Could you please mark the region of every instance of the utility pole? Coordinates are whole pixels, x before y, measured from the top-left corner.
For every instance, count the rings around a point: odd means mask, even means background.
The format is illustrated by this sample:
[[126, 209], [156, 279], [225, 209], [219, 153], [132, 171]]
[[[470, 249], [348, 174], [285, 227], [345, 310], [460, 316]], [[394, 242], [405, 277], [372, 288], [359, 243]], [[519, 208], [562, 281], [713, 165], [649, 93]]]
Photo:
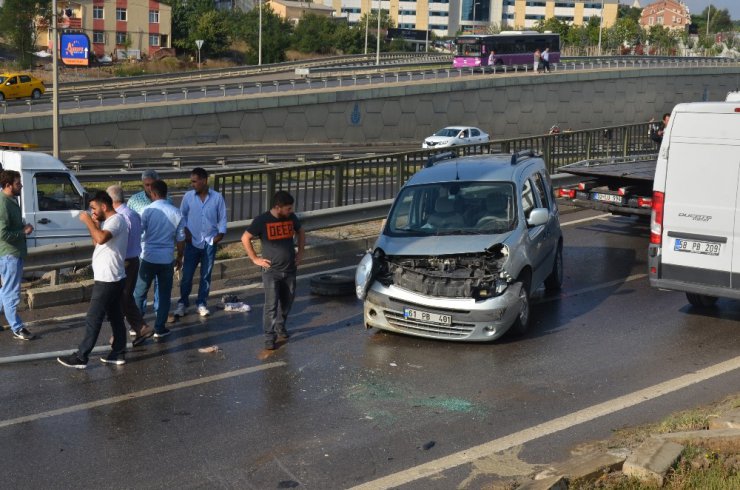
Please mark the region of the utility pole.
[[605, 0], [602, 0], [601, 4], [600, 17], [599, 35], [598, 42], [598, 56], [601, 56], [602, 52], [601, 48], [602, 40], [603, 19], [604, 1]]
[[262, 0], [260, 0], [259, 5], [259, 13], [258, 44], [258, 65], [261, 66], [262, 62]]
[[60, 150], [59, 131], [59, 91], [58, 60], [59, 56], [58, 41], [57, 10], [57, 0], [52, 0], [52, 55], [53, 59], [52, 63], [53, 71], [52, 109], [52, 133], [53, 131], [52, 153], [53, 157], [59, 159]]
[[376, 55], [376, 66], [379, 66], [380, 62], [380, 39], [381, 17], [381, 0], [378, 0], [378, 13], [377, 32]]

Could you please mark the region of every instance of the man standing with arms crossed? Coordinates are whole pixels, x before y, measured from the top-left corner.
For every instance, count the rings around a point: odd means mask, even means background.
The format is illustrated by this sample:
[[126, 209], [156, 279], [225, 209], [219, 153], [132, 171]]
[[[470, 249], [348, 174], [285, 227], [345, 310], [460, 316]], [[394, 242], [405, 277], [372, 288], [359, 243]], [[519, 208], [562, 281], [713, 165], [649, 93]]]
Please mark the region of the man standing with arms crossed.
[[21, 340], [31, 340], [35, 337], [24, 325], [17, 312], [17, 308], [20, 301], [21, 285], [24, 258], [27, 253], [26, 236], [33, 232], [33, 226], [23, 223], [21, 210], [17, 200], [21, 193], [22, 186], [20, 174], [16, 171], [6, 170], [0, 173], [0, 185], [2, 189], [0, 196], [0, 276], [2, 280], [2, 288], [0, 292], [1, 305], [12, 331], [14, 338]]
[[170, 331], [165, 325], [171, 306], [170, 302], [173, 280], [173, 255], [176, 247], [177, 255], [174, 268], [181, 269], [185, 237], [184, 228], [184, 220], [179, 210], [174, 206], [166, 201], [167, 195], [167, 184], [161, 180], [156, 180], [151, 187], [152, 204], [146, 207], [142, 214], [142, 258], [134, 294], [134, 300], [143, 311], [147, 294], [152, 282], [156, 279], [159, 285], [160, 296], [154, 329], [154, 339], [159, 339], [169, 335]]
[[129, 233], [124, 264], [126, 277], [123, 294], [121, 300], [124, 317], [128, 322], [132, 333], [135, 337], [132, 342], [133, 346], [141, 345], [147, 338], [152, 336], [154, 330], [145, 323], [140, 309], [135, 302], [133, 295], [137, 280], [140, 263], [139, 256], [141, 252], [141, 239], [142, 229], [140, 216], [125, 204], [123, 198], [123, 189], [119, 186], [115, 185], [107, 188], [107, 192], [112, 200], [115, 211], [125, 219]]
[[109, 355], [101, 358], [101, 362], [117, 365], [125, 365], [126, 332], [121, 302], [125, 281], [125, 271], [124, 264], [128, 239], [128, 229], [124, 218], [115, 211], [111, 198], [106, 192], [99, 191], [90, 202], [91, 215], [86, 212], [80, 213], [80, 220], [86, 225], [95, 245], [92, 260], [94, 283], [86, 319], [86, 330], [84, 338], [75, 353], [57, 358], [58, 362], [67, 367], [82, 369], [86, 368], [91, 353], [99, 336], [103, 320], [107, 317], [112, 327], [113, 337], [112, 349]]
[[200, 280], [196, 304], [199, 315], [203, 317], [208, 316], [210, 312], [207, 307], [207, 299], [210, 291], [211, 275], [215, 259], [217, 245], [223, 238], [227, 230], [226, 211], [225, 202], [221, 194], [208, 188], [208, 173], [203, 168], [194, 168], [191, 173], [191, 182], [192, 190], [187, 192], [183, 197], [180, 208], [185, 224], [185, 249], [180, 288], [181, 296], [174, 313], [175, 317], [184, 316], [189, 305], [189, 296], [192, 290], [192, 283], [196, 267], [200, 264]]
[[[277, 340], [287, 340], [289, 336], [286, 326], [287, 317], [292, 305], [295, 295], [297, 267], [300, 263], [305, 245], [305, 233], [297, 216], [293, 213], [294, 199], [287, 191], [277, 191], [273, 197], [271, 210], [256, 217], [244, 233], [241, 240], [247, 254], [254, 264], [262, 268], [262, 276], [265, 295], [263, 326], [266, 350], [275, 350]], [[259, 238], [262, 246], [262, 258], [258, 257], [250, 240], [255, 238]], [[298, 248], [296, 252], [294, 239], [297, 237]]]

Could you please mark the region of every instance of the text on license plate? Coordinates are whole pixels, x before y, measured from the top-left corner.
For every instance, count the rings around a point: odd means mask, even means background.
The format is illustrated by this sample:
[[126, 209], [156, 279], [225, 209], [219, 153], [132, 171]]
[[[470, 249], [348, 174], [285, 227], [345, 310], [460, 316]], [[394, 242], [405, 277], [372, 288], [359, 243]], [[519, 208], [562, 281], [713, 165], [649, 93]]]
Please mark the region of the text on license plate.
[[601, 193], [592, 193], [591, 196], [592, 200], [596, 200], [604, 202], [609, 202], [621, 204], [623, 201], [623, 196]]
[[452, 320], [450, 315], [432, 313], [410, 308], [404, 308], [404, 318], [427, 322], [448, 325], [450, 325]]
[[721, 246], [719, 243], [692, 240], [682, 239], [676, 239], [674, 246], [675, 251], [685, 252], [716, 256], [719, 255]]

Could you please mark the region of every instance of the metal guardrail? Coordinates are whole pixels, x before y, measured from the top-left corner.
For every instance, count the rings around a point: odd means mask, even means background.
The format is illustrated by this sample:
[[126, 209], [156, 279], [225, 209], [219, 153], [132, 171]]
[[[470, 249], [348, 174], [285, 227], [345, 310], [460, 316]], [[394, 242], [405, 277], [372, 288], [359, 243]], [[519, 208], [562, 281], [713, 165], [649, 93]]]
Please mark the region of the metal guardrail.
[[[270, 208], [270, 199], [276, 190], [286, 190], [295, 197], [297, 209], [309, 211], [324, 209], [338, 209], [344, 206], [392, 199], [409, 177], [424, 166], [430, 156], [450, 150], [443, 148], [362, 157], [358, 158], [214, 174], [214, 188], [223, 194], [226, 201], [229, 221], [238, 221], [252, 218]], [[567, 131], [563, 133], [493, 141], [454, 148], [459, 156], [482, 155], [493, 153], [509, 153], [525, 149], [532, 149], [543, 156], [551, 173], [563, 165], [585, 159], [618, 156], [651, 154], [656, 151], [655, 143], [647, 136], [649, 123], [635, 124], [579, 131]]]
[[[97, 105], [105, 106], [190, 100], [201, 100], [207, 97], [241, 96], [250, 93], [278, 93], [282, 91], [322, 89], [333, 83], [339, 87], [407, 82], [415, 79], [438, 79], [488, 74], [528, 72], [532, 71], [532, 64], [454, 68], [434, 68], [441, 61], [426, 61], [413, 63], [377, 66], [376, 65], [322, 68], [302, 78], [256, 82], [226, 83], [213, 83], [200, 85], [141, 90], [110, 90], [96, 93], [60, 96], [60, 103], [75, 103], [79, 109], [83, 102], [93, 102]], [[726, 58], [661, 58], [611, 57], [585, 58], [569, 58], [565, 61], [551, 64], [552, 72], [586, 70], [639, 69], [734, 66], [739, 62]], [[37, 113], [49, 111], [50, 98], [44, 97], [36, 100], [0, 101], [0, 111], [6, 115], [9, 107], [27, 107], [27, 112], [34, 112], [34, 108], [41, 108]]]

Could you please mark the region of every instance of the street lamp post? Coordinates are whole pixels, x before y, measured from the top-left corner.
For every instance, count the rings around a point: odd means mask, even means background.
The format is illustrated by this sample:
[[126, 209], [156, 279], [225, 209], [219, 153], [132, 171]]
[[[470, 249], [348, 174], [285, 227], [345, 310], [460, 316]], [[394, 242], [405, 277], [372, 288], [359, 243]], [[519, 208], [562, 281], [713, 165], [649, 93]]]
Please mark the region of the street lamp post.
[[259, 22], [258, 33], [258, 65], [261, 66], [262, 62], [262, 0], [260, 0], [259, 5], [259, 19], [258, 24]]
[[706, 36], [708, 39], [709, 29], [709, 25], [711, 9], [712, 5], [710, 4], [708, 7], [707, 19]]
[[60, 151], [59, 130], [59, 100], [58, 96], [59, 92], [58, 61], [59, 56], [58, 43], [57, 8], [57, 0], [52, 0], [52, 55], [53, 59], [52, 63], [53, 71], [52, 106], [52, 153], [53, 157], [58, 159]]
[[370, 8], [366, 15], [365, 35], [364, 54], [367, 55], [368, 53], [368, 40], [369, 20], [369, 15], [372, 9]]
[[598, 56], [601, 56], [602, 33], [603, 25], [603, 18], [604, 0], [602, 0], [601, 4], [600, 15], [599, 37], [598, 40]]
[[381, 0], [378, 0], [378, 13], [377, 32], [376, 55], [376, 66], [379, 66], [380, 58], [380, 39], [381, 17]]

